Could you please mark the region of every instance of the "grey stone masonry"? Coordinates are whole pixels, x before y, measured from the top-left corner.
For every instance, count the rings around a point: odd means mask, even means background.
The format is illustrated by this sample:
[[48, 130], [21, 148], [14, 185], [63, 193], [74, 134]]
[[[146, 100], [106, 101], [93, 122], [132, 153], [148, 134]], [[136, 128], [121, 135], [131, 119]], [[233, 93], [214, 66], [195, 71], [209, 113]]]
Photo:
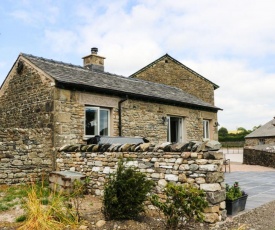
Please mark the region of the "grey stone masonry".
[[52, 147], [51, 130], [47, 128], [43, 129], [0, 129], [0, 184], [12, 184], [25, 182], [36, 179], [43, 173], [47, 173], [53, 170], [53, 158]]
[[92, 193], [99, 196], [103, 195], [104, 185], [110, 175], [115, 172], [119, 159], [124, 159], [127, 166], [135, 166], [138, 171], [145, 173], [150, 180], [154, 180], [156, 184], [154, 191], [161, 197], [164, 196], [163, 192], [166, 184], [169, 182], [180, 184], [191, 184], [205, 191], [209, 206], [205, 211], [205, 222], [214, 223], [222, 220], [225, 207], [224, 205], [225, 197], [224, 174], [222, 170], [223, 162], [223, 153], [218, 151], [196, 152], [182, 152], [180, 148], [172, 148], [165, 145], [154, 146], [149, 143], [145, 143], [138, 146], [126, 144], [120, 146], [114, 145], [110, 145], [106, 147], [99, 145], [69, 145], [63, 146], [57, 154], [57, 170], [63, 171], [68, 170], [80, 172], [90, 178], [89, 188]]

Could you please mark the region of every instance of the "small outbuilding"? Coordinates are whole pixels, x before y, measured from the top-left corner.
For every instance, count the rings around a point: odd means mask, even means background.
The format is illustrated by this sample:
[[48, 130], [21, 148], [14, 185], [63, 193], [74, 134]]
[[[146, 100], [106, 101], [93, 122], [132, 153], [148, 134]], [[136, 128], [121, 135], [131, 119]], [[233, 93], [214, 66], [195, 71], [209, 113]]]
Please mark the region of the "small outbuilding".
[[269, 144], [275, 144], [275, 128], [274, 119], [271, 120], [251, 133], [246, 136], [245, 139], [245, 146], [253, 146]]

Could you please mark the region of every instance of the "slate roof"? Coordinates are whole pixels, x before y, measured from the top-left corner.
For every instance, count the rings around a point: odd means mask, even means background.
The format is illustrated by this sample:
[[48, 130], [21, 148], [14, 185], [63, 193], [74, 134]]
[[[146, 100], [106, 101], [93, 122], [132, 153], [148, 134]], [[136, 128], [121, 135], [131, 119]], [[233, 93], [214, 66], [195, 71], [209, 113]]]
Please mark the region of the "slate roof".
[[183, 68], [194, 74], [198, 77], [206, 81], [207, 81], [213, 85], [214, 89], [220, 88], [219, 87], [219, 86], [207, 79], [193, 70], [183, 64], [172, 57], [168, 54], [166, 54], [164, 55], [151, 63], [141, 69], [129, 76], [130, 78], [134, 78], [135, 76], [136, 75], [152, 66], [161, 60], [165, 58], [167, 58], [173, 61], [179, 65]]
[[56, 80], [57, 86], [72, 87], [76, 89], [82, 89], [88, 91], [100, 91], [106, 94], [128, 95], [130, 97], [160, 101], [172, 104], [178, 104], [186, 106], [215, 111], [219, 110], [221, 109], [205, 102], [194, 96], [189, 94], [178, 88], [134, 78], [129, 78], [105, 72], [95, 72], [80, 66], [70, 64], [34, 56], [32, 55], [21, 53], [21, 55], [54, 79]]
[[273, 119], [267, 123], [254, 131], [246, 136], [245, 138], [251, 138], [268, 137], [275, 137], [275, 126], [273, 124], [274, 119], [273, 121]]

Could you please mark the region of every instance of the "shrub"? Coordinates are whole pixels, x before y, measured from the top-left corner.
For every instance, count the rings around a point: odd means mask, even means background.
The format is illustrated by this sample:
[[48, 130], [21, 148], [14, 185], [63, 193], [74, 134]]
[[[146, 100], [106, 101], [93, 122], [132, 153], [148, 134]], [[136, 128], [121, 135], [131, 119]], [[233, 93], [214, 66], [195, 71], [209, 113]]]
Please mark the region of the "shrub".
[[226, 186], [226, 199], [228, 200], [232, 200], [232, 201], [237, 199], [243, 196], [244, 194], [245, 196], [245, 192], [241, 190], [240, 186], [239, 188], [239, 184], [240, 183], [236, 182], [230, 187], [227, 183]]
[[153, 195], [151, 199], [152, 204], [158, 208], [165, 215], [166, 223], [166, 227], [169, 229], [177, 229], [180, 224], [185, 224], [191, 221], [202, 221], [204, 216], [203, 215], [203, 211], [207, 206], [208, 204], [205, 198], [205, 193], [197, 188], [189, 185], [175, 185], [171, 183], [168, 183], [165, 189], [166, 198], [165, 202], [160, 201], [160, 199], [157, 195]]
[[26, 219], [27, 218], [25, 214], [23, 215], [22, 215], [16, 218], [16, 222], [24, 222]]
[[118, 165], [116, 173], [110, 176], [108, 183], [107, 182], [104, 189], [103, 206], [103, 213], [106, 219], [134, 219], [144, 211], [144, 203], [147, 198], [147, 195], [151, 190], [154, 184], [154, 182], [147, 179], [145, 174], [138, 172], [132, 167], [127, 167], [123, 164], [123, 160], [118, 161]]
[[72, 205], [72, 211], [74, 211], [74, 215], [80, 222], [81, 217], [80, 213], [81, 207], [83, 200], [84, 195], [87, 194], [88, 194], [87, 187], [87, 183], [89, 183], [89, 179], [88, 176], [85, 180], [85, 182], [78, 180], [74, 180], [73, 185], [73, 193], [68, 195], [68, 197]]

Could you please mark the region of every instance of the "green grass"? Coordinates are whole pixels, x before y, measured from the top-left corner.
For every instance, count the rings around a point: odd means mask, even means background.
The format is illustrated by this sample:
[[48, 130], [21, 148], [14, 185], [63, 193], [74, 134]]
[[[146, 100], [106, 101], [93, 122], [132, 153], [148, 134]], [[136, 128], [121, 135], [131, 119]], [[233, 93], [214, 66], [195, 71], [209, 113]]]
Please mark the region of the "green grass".
[[19, 185], [17, 186], [13, 185], [15, 186], [4, 186], [0, 187], [0, 191], [1, 195], [0, 200], [0, 211], [4, 211], [8, 210], [18, 204], [19, 204], [22, 199], [22, 198], [27, 196], [26, 187], [26, 186]]
[[[23, 200], [28, 196], [28, 192], [30, 191], [31, 187], [32, 186], [26, 185], [6, 185], [0, 187], [0, 211], [6, 211], [19, 204], [22, 204]], [[43, 201], [45, 204], [47, 199], [45, 199], [49, 196], [50, 192], [49, 187], [42, 183], [36, 183], [35, 188], [40, 197]]]

